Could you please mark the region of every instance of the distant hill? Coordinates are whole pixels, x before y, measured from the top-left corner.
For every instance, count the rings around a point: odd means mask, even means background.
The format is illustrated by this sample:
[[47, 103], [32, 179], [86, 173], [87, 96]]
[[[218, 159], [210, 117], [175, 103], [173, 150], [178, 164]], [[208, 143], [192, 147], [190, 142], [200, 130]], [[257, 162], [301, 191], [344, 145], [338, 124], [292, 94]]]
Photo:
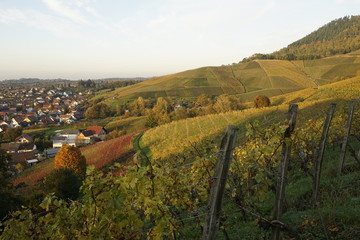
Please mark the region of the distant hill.
[[[78, 82], [78, 80], [57, 79], [49, 79], [29, 78], [23, 78], [19, 79], [12, 79], [0, 81], [0, 85], [16, 86], [35, 87], [35, 86], [39, 87], [43, 87], [55, 85], [55, 86], [62, 85], [70, 83]], [[106, 82], [123, 81], [127, 81], [131, 80], [140, 81], [146, 80], [146, 78], [140, 77], [137, 77], [133, 78], [111, 78], [97, 79], [93, 79], [90, 81], [101, 82]]]
[[360, 66], [360, 16], [339, 18], [327, 24], [307, 36], [272, 54], [257, 54], [237, 64], [215, 67], [204, 67], [165, 76], [152, 78], [135, 85], [122, 88], [96, 96], [96, 100], [100, 99], [109, 105], [114, 107], [137, 98], [137, 97], [150, 98], [165, 97], [184, 98], [195, 97], [204, 93], [211, 96], [226, 94], [238, 95], [243, 101], [252, 100], [255, 95], [263, 94], [269, 97], [291, 92], [306, 88], [315, 88], [322, 85], [353, 77], [359, 74]]
[[48, 86], [60, 84], [64, 84], [72, 82], [72, 81], [64, 79], [48, 79], [28, 78], [22, 78], [20, 79], [16, 79], [6, 80], [0, 81], [0, 85], [19, 86], [31, 86], [29, 87], [38, 86]]
[[282, 49], [271, 54], [255, 54], [248, 58], [243, 61], [247, 61], [255, 59], [263, 59], [302, 60], [317, 59], [330, 56], [349, 53], [360, 49], [360, 16], [347, 16], [332, 21], [301, 39], [292, 43], [285, 48]]
[[149, 79], [137, 84], [123, 88], [118, 88], [114, 91], [95, 96], [102, 99], [111, 106], [115, 106], [136, 98], [140, 96], [147, 98], [168, 97], [181, 98], [194, 97], [204, 93], [210, 96], [225, 94], [237, 95], [244, 101], [252, 100], [256, 94], [264, 94], [270, 97], [307, 88], [316, 88], [317, 86], [356, 76], [360, 68], [360, 55], [355, 53], [313, 60], [298, 60], [294, 61], [278, 60], [254, 60], [249, 62], [217, 67], [205, 67], [160, 77]]

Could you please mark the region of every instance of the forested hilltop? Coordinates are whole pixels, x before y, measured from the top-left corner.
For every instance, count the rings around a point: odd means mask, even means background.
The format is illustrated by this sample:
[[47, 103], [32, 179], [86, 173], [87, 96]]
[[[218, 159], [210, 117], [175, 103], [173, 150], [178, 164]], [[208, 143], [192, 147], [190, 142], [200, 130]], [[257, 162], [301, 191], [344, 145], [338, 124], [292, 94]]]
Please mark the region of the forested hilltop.
[[243, 60], [247, 61], [255, 59], [270, 59], [293, 60], [302, 60], [319, 59], [319, 58], [331, 56], [339, 54], [345, 54], [360, 49], [360, 16], [348, 16], [331, 21], [323, 26], [301, 39], [293, 43], [282, 49], [271, 54], [256, 54]]

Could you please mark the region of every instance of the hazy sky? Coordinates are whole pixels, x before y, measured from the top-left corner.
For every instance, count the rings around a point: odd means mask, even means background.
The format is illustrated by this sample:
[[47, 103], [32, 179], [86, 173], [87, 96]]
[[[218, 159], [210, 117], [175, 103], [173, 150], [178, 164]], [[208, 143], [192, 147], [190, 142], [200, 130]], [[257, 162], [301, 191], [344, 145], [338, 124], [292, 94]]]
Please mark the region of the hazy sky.
[[79, 79], [117, 77], [157, 76], [210, 65], [231, 64], [257, 52], [268, 53], [275, 51], [301, 38], [332, 20], [348, 15], [358, 15], [360, 11], [360, 0], [188, 0], [12, 0], [0, 0], [0, 80], [26, 77]]

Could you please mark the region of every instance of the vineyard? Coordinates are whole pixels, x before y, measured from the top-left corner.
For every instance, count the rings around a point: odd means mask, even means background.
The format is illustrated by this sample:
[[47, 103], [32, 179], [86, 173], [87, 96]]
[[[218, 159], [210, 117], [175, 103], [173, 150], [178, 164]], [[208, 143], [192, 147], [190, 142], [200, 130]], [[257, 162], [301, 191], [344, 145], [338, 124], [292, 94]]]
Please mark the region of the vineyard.
[[312, 60], [297, 60], [293, 61], [268, 59], [264, 60], [255, 60], [248, 62], [243, 62], [230, 65], [215, 67], [205, 67], [186, 71], [174, 74], [149, 79], [138, 84], [121, 88], [95, 96], [93, 100], [100, 100], [115, 109], [117, 105], [126, 103], [139, 97], [154, 99], [160, 97], [185, 98], [193, 98], [202, 94], [206, 94], [210, 96], [215, 96], [223, 94], [235, 94], [243, 101], [250, 101], [257, 95], [262, 94], [270, 97], [296, 91], [307, 88], [316, 87], [357, 76], [360, 65], [359, 60], [359, 55], [353, 54], [347, 54]]
[[[106, 175], [89, 166], [82, 188], [82, 198], [77, 201], [68, 202], [49, 195], [41, 204], [40, 216], [34, 215], [30, 209], [18, 211], [5, 223], [6, 227], [1, 237], [5, 239], [24, 238], [28, 236], [37, 236], [73, 239], [86, 238], [147, 239], [200, 239], [206, 229], [209, 212], [215, 212], [218, 216], [215, 226], [209, 228], [217, 230], [216, 239], [265, 239], [282, 237], [286, 239], [353, 239], [360, 234], [359, 216], [360, 212], [360, 193], [357, 186], [360, 181], [360, 128], [360, 118], [359, 103], [349, 101], [359, 96], [359, 76], [342, 82], [323, 86], [318, 89], [309, 89], [271, 99], [275, 106], [264, 108], [243, 110], [186, 119], [166, 124], [149, 130], [135, 138], [138, 159], [132, 165], [114, 164], [114, 171], [124, 173], [117, 177], [110, 173]], [[214, 177], [218, 164], [225, 152], [230, 162], [224, 186], [221, 211], [212, 211], [209, 204], [214, 183], [225, 177]], [[234, 125], [239, 133], [231, 154], [219, 144], [227, 125]], [[289, 120], [288, 103], [297, 103], [296, 119]], [[89, 157], [95, 155], [93, 149], [83, 150]], [[283, 164], [287, 155], [287, 172], [280, 169]], [[104, 158], [99, 158], [99, 167], [105, 165]], [[114, 142], [113, 151], [117, 148]], [[330, 98], [329, 92], [335, 97]]]
[[[146, 158], [141, 164], [130, 165], [114, 164], [121, 170], [126, 169], [126, 173], [119, 177], [109, 174], [105, 176], [94, 167], [90, 167], [82, 187], [83, 196], [81, 200], [68, 203], [50, 196], [45, 199], [41, 205], [45, 212], [43, 217], [35, 217], [30, 210], [18, 211], [6, 224], [6, 229], [2, 235], [3, 239], [23, 238], [25, 236], [55, 236], [68, 239], [81, 238], [111, 238], [134, 239], [148, 238], [153, 239], [197, 239], [201, 237], [208, 210], [208, 200], [211, 187], [218, 178], [214, 177], [214, 169], [224, 152], [218, 143], [226, 126], [233, 124], [238, 126], [239, 131], [228, 174], [224, 190], [223, 207], [219, 215], [217, 239], [268, 239], [278, 228], [278, 236], [282, 236], [286, 239], [350, 239], [360, 233], [358, 218], [360, 193], [353, 185], [360, 181], [359, 153], [360, 113], [357, 106], [354, 111], [345, 158], [345, 162], [339, 175], [339, 165], [340, 145], [344, 138], [351, 105], [347, 99], [337, 99], [335, 110], [332, 114], [322, 158], [322, 176], [316, 178], [325, 122], [328, 118], [331, 100], [326, 98], [321, 100], [309, 100], [298, 104], [296, 126], [289, 135], [288, 129], [292, 123], [287, 120], [288, 104], [259, 109], [252, 109], [188, 119], [167, 124], [147, 131], [136, 141], [141, 144], [136, 147], [150, 149], [148, 156], [141, 154], [137, 157]], [[284, 145], [291, 145], [287, 176], [280, 179], [287, 179], [281, 214], [274, 217], [274, 206]], [[95, 150], [83, 149], [84, 155], [93, 156]], [[107, 164], [99, 157], [99, 166]], [[51, 227], [44, 229], [38, 227], [45, 224]], [[13, 226], [17, 226], [20, 231], [14, 231]], [[124, 139], [119, 142], [129, 142]], [[314, 201], [314, 191], [317, 196]], [[24, 223], [21, 219], [27, 219]]]
[[204, 116], [173, 122], [148, 130], [142, 138], [144, 145], [150, 149], [154, 159], [163, 158], [183, 152], [195, 143], [200, 142], [206, 139], [211, 139], [223, 132], [228, 125], [236, 125], [243, 129], [246, 122], [253, 121], [250, 119], [256, 119], [267, 122], [268, 120], [285, 113], [287, 109], [287, 104], [292, 103], [298, 103], [300, 108], [303, 113], [299, 117], [303, 120], [299, 123], [304, 123], [305, 119], [310, 119], [313, 114], [312, 112], [314, 108], [322, 109], [326, 109], [327, 104], [335, 99], [340, 104], [339, 108], [346, 105], [346, 101], [358, 97], [358, 92], [360, 89], [360, 77], [349, 79], [341, 82], [325, 85], [317, 89], [312, 88], [271, 98], [271, 102], [276, 105], [268, 108], [258, 109], [253, 108], [246, 110], [229, 112]]

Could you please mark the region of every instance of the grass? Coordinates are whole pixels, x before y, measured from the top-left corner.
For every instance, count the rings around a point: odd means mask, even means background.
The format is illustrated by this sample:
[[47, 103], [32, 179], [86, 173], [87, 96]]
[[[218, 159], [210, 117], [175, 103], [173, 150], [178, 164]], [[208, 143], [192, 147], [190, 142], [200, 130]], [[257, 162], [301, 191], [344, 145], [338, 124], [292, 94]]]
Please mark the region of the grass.
[[129, 133], [135, 132], [141, 130], [145, 128], [146, 118], [142, 116], [140, 117], [133, 117], [122, 119], [115, 119], [111, 121], [110, 121], [105, 125], [105, 129], [106, 129], [109, 131], [111, 131], [115, 129], [124, 129]]
[[32, 134], [36, 134], [44, 132], [50, 129], [51, 128], [47, 127], [45, 128], [39, 128], [29, 129], [25, 129], [24, 128], [23, 133]]

